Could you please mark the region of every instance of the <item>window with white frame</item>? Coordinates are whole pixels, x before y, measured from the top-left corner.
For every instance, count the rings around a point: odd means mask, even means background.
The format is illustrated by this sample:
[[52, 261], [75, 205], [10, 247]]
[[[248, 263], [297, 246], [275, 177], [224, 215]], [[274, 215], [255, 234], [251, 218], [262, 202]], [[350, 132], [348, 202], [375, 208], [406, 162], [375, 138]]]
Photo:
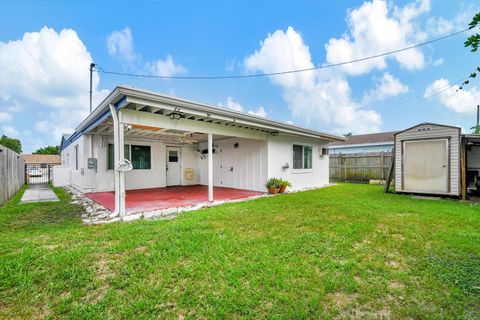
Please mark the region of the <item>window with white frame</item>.
[[312, 169], [312, 146], [310, 145], [293, 144], [293, 169], [296, 170], [308, 170]]

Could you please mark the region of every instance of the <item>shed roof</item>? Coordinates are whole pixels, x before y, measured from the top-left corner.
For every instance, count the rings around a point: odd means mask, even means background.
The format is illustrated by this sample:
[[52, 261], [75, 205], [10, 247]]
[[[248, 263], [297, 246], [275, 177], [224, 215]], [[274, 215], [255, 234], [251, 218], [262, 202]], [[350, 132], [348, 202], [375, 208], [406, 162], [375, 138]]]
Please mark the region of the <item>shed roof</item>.
[[345, 137], [345, 141], [337, 142], [333, 142], [328, 145], [331, 147], [339, 147], [344, 146], [361, 145], [376, 144], [384, 142], [393, 144], [394, 140], [394, 135], [398, 131], [391, 131], [389, 132], [385, 132], [369, 134], [355, 135]]
[[61, 159], [59, 155], [55, 155], [37, 154], [22, 154], [21, 156], [23, 160], [24, 160], [26, 164], [61, 164]]

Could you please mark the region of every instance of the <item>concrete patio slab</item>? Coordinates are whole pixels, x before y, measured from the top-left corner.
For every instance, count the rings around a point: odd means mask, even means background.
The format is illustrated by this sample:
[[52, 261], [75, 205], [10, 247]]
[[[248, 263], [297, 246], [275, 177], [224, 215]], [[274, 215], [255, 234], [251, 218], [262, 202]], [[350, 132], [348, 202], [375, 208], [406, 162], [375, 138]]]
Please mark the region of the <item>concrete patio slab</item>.
[[49, 186], [45, 184], [41, 184], [37, 185], [30, 185], [24, 193], [20, 201], [20, 203], [46, 202], [59, 201], [57, 196]]
[[[189, 207], [208, 202], [208, 191], [207, 186], [199, 185], [192, 185], [190, 186], [182, 186], [158, 188], [134, 190], [127, 190], [126, 195], [126, 210], [128, 214], [160, 210], [171, 208]], [[226, 201], [247, 198], [261, 195], [265, 193], [255, 191], [221, 187], [214, 187], [214, 201]], [[84, 195], [88, 198], [95, 201], [111, 211], [115, 209], [115, 201], [113, 192], [99, 192], [97, 193], [88, 193]]]

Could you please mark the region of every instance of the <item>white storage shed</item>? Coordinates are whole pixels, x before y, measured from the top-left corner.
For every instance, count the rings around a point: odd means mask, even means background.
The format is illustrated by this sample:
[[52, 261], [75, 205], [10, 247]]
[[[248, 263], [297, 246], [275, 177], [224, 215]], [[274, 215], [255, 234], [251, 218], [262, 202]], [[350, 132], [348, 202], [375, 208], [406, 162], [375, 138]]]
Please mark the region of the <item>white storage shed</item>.
[[395, 134], [395, 191], [402, 193], [410, 193], [431, 194], [451, 196], [460, 196], [461, 192], [461, 179], [460, 175], [461, 161], [461, 129], [457, 127], [432, 123], [423, 123], [399, 132]]

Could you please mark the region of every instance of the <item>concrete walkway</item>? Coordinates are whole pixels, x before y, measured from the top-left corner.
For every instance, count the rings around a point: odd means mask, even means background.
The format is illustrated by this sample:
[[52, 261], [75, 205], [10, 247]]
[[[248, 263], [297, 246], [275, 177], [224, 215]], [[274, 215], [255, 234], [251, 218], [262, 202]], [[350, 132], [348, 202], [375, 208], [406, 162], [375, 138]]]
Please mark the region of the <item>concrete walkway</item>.
[[24, 193], [19, 203], [25, 203], [44, 202], [59, 201], [57, 196], [50, 187], [46, 184], [40, 184], [36, 185], [30, 185]]

